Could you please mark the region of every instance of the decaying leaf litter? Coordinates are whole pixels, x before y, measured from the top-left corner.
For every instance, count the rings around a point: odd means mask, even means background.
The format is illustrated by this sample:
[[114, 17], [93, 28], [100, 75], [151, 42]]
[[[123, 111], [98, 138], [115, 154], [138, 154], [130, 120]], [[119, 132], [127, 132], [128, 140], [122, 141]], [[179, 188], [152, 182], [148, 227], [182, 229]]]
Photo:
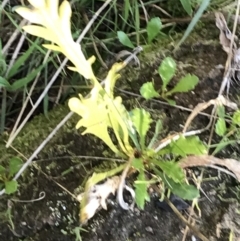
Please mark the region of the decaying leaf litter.
[[[208, 106], [209, 105], [214, 105], [214, 106], [220, 103], [221, 104], [225, 103], [227, 105], [233, 106], [235, 107], [234, 103], [229, 102], [228, 100], [222, 97], [219, 97], [218, 99], [210, 101], [202, 105]], [[212, 165], [213, 163], [211, 162], [212, 158], [213, 157], [209, 157], [205, 156], [203, 158], [199, 158], [198, 162], [198, 166], [210, 164]], [[100, 202], [101, 206], [105, 208], [106, 208], [105, 202], [105, 198], [107, 198], [107, 195], [105, 195], [99, 199], [99, 195], [98, 198], [97, 196], [98, 200], [97, 202]], [[163, 145], [168, 145], [174, 138], [179, 138], [182, 134], [181, 132], [180, 134], [174, 135], [174, 136], [171, 140], [171, 136], [166, 142], [163, 142]], [[107, 189], [109, 188], [110, 191], [106, 190], [106, 193], [114, 193], [116, 188], [116, 187], [113, 188], [110, 184], [107, 188], [108, 184], [106, 184]], [[206, 107], [200, 106], [200, 108], [197, 108], [196, 112], [193, 112], [193, 116], [195, 116], [198, 114], [199, 110], [201, 111]], [[232, 170], [231, 166], [232, 164], [232, 162], [230, 160], [229, 165], [227, 163], [226, 166], [229, 167], [229, 169]], [[106, 183], [110, 183], [111, 179], [110, 179], [106, 181]], [[96, 186], [92, 188], [95, 188], [97, 189], [100, 188], [99, 186]], [[214, 164], [216, 164], [218, 161], [219, 160], [215, 160]], [[185, 165], [186, 166], [189, 164], [186, 164], [187, 163], [185, 159]], [[189, 133], [184, 131], [183, 136], [185, 132], [187, 137], [187, 134], [186, 133]], [[199, 131], [194, 132], [197, 133], [199, 133]], [[235, 164], [235, 160], [233, 163]], [[221, 163], [220, 159], [219, 162]], [[221, 99], [221, 101], [218, 100]], [[236, 172], [235, 175], [237, 175]], [[103, 185], [104, 184], [99, 184], [102, 185]], [[96, 198], [95, 196], [94, 198]], [[169, 141], [170, 139], [170, 142]], [[102, 188], [102, 186], [101, 187]]]

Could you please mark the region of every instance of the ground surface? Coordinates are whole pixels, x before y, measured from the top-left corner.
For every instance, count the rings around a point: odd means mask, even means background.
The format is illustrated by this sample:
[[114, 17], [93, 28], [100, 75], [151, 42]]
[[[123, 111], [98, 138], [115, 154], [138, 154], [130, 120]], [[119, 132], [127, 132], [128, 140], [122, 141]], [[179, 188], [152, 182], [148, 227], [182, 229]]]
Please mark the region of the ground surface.
[[[66, 192], [57, 184], [59, 184], [71, 192], [75, 192], [77, 187], [97, 168], [102, 168], [101, 160], [85, 160], [77, 157], [78, 155], [103, 156], [106, 147], [87, 136], [82, 137], [72, 128], [71, 133], [65, 133], [61, 139], [55, 139], [51, 146], [51, 152], [42, 155], [21, 179], [21, 189], [8, 200], [6, 196], [1, 197], [0, 208], [0, 240], [7, 241], [19, 240], [32, 241], [64, 241], [79, 240], [79, 204]], [[177, 62], [180, 77], [183, 73], [189, 73], [197, 75], [201, 81], [194, 91], [186, 94], [175, 95], [175, 99], [178, 105], [191, 108], [200, 102], [206, 101], [217, 97], [223, 74], [223, 70], [219, 70], [216, 66], [225, 64], [226, 56], [218, 42], [218, 30], [211, 31], [215, 28], [212, 24], [208, 30], [212, 34], [194, 35], [174, 55], [169, 51], [156, 49], [144, 57], [141, 70], [135, 70], [135, 78], [123, 79], [124, 90], [134, 91], [136, 94], [141, 84], [153, 78], [157, 85], [160, 80], [154, 73], [164, 55], [172, 55]], [[81, 231], [81, 237], [83, 241], [103, 241], [107, 240], [116, 241], [181, 241], [185, 225], [174, 213], [156, 207], [156, 200], [147, 203], [145, 210], [140, 210], [136, 208], [132, 211], [123, 211], [112, 196], [107, 211], [101, 210], [84, 228], [87, 232]], [[204, 178], [212, 177], [207, 181], [203, 182], [202, 188], [210, 200], [202, 194], [199, 204], [202, 211], [202, 217], [196, 217], [196, 227], [210, 240], [226, 241], [229, 236], [229, 225], [236, 228], [239, 223], [238, 205], [236, 199], [237, 182], [226, 175], [215, 171], [205, 170]], [[165, 106], [157, 102], [146, 102], [139, 98], [140, 103], [153, 113], [155, 118], [164, 116], [164, 127], [166, 133], [179, 131], [186, 120], [189, 113], [174, 107]], [[209, 122], [207, 117], [199, 116], [194, 123], [193, 129], [205, 126]], [[234, 154], [240, 156], [240, 149], [233, 147], [226, 150], [223, 156], [230, 157]], [[38, 199], [40, 192], [45, 192], [45, 197], [41, 200], [27, 203], [17, 202], [17, 200], [25, 200]], [[237, 97], [240, 93], [236, 88], [232, 88], [230, 94], [231, 100], [238, 102]], [[136, 99], [120, 92], [126, 101], [137, 103]], [[209, 133], [204, 133], [201, 138], [206, 141]], [[222, 227], [221, 235], [217, 237], [218, 227]], [[191, 231], [186, 240], [193, 240]], [[187, 219], [187, 210], [182, 212]], [[231, 203], [228, 198], [235, 198]], [[194, 171], [199, 172], [199, 168]]]

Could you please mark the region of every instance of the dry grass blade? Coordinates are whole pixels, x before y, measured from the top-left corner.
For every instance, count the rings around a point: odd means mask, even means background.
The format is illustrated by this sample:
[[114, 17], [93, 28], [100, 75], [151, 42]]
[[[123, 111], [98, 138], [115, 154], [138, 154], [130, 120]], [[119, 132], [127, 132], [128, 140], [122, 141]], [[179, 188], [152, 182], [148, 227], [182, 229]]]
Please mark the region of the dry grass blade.
[[[205, 166], [214, 168], [219, 169], [216, 165], [224, 166], [225, 167], [233, 173], [234, 173], [235, 177], [239, 182], [240, 180], [240, 162], [234, 159], [223, 159], [217, 158], [213, 156], [207, 155], [202, 155], [200, 156], [189, 156], [180, 160], [179, 165], [183, 168], [198, 166]], [[222, 171], [224, 170], [222, 169], [221, 169]]]
[[[225, 19], [222, 13], [218, 12], [216, 14], [215, 12], [216, 22], [216, 26], [219, 28], [220, 32], [219, 39], [222, 46], [225, 52], [229, 53], [231, 52], [230, 50], [232, 34], [228, 27]], [[236, 44], [233, 40], [233, 49], [236, 49]]]
[[[231, 79], [233, 75], [231, 67], [233, 56], [234, 58], [233, 54], [235, 55], [237, 48], [237, 44], [233, 41], [238, 38], [235, 35], [237, 27], [239, 15], [240, 6], [240, 2], [239, 0], [237, 1], [237, 5], [234, 23], [233, 29], [232, 33], [229, 29], [227, 25], [224, 17], [222, 13], [217, 13], [215, 14], [216, 18], [216, 25], [220, 30], [220, 34], [219, 38], [224, 50], [228, 53], [228, 57], [225, 65], [225, 69], [224, 78], [221, 85], [219, 92], [219, 96], [222, 95], [222, 94], [226, 87], [227, 87], [227, 94], [229, 91], [229, 87]], [[238, 62], [236, 63], [237, 62], [233, 61], [233, 68], [239, 67], [238, 66]]]
[[190, 115], [187, 120], [183, 129], [183, 133], [186, 132], [189, 126], [195, 117], [201, 112], [207, 108], [212, 105], [217, 106], [223, 105], [235, 110], [237, 110], [237, 105], [234, 103], [228, 100], [225, 97], [221, 96], [220, 96], [215, 99], [213, 99], [207, 102], [201, 103], [200, 103], [195, 107]]

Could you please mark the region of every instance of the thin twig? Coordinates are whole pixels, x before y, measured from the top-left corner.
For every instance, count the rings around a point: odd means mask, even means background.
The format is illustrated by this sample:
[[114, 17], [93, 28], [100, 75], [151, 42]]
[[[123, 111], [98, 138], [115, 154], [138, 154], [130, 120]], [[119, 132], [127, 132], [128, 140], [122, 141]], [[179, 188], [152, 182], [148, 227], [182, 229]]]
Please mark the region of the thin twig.
[[80, 36], [79, 35], [78, 41], [81, 42], [84, 37], [91, 27], [99, 15], [109, 4], [112, 0], [107, 0], [98, 10], [91, 19], [87, 25], [84, 29]]
[[[5, 74], [5, 76], [6, 78], [13, 65], [16, 60], [16, 59], [23, 44], [26, 37], [26, 33], [24, 33], [19, 40], [14, 52], [9, 63], [7, 70]], [[7, 96], [7, 91], [5, 87], [3, 90], [2, 105], [1, 114], [1, 122], [0, 131], [4, 131], [5, 124], [6, 108], [7, 100], [6, 102]], [[14, 36], [13, 34], [12, 37]]]
[[168, 137], [163, 140], [162, 140], [155, 145], [154, 150], [155, 153], [159, 152], [159, 151], [167, 146], [172, 142], [177, 140], [181, 137], [184, 136], [182, 137], [187, 137], [200, 134], [200, 133], [204, 132], [207, 128], [202, 128], [204, 129], [195, 130], [187, 132], [182, 133], [178, 133], [169, 137]]
[[[199, 199], [195, 198], [192, 203], [189, 214], [188, 219], [187, 221], [193, 225], [195, 224], [195, 221], [192, 216], [196, 213], [195, 212], [194, 209], [198, 201], [198, 200]], [[193, 173], [193, 178], [194, 182], [197, 187], [197, 189], [203, 191], [201, 188], [201, 184], [203, 177], [203, 173], [204, 171], [202, 170], [200, 175], [197, 179]], [[185, 241], [186, 240], [189, 229], [190, 228], [186, 225], [184, 232], [184, 234], [182, 240], [183, 241]], [[202, 210], [197, 210], [200, 212], [199, 215], [201, 218], [201, 213], [200, 211]], [[204, 195], [206, 195], [205, 192]], [[207, 196], [206, 197], [209, 199]]]
[[41, 102], [43, 98], [44, 98], [48, 91], [51, 87], [53, 83], [54, 83], [58, 76], [61, 72], [65, 66], [69, 59], [65, 58], [60, 66], [48, 84], [45, 88], [44, 90], [34, 105], [20, 125], [13, 135], [10, 137], [6, 145], [7, 149], [8, 148], [19, 133], [27, 122]]
[[[93, 47], [98, 58], [103, 68], [108, 69], [108, 67], [104, 61], [103, 60], [99, 52], [96, 44], [94, 38], [93, 33], [91, 28], [89, 28], [89, 32], [93, 46]], [[84, 11], [83, 16], [84, 20], [87, 25], [89, 22], [89, 20], [87, 15]]]
[[[21, 119], [24, 112], [26, 108], [28, 103], [31, 99], [31, 96], [37, 83], [41, 73], [39, 72], [36, 77], [32, 85], [25, 101], [24, 102], [20, 112], [15, 123], [13, 128], [9, 137], [10, 140], [11, 138], [15, 132]], [[51, 50], [48, 50], [48, 51], [44, 58], [43, 63], [44, 64], [46, 63], [48, 59], [51, 52]], [[33, 107], [32, 100], [31, 102], [31, 103]]]
[[144, 13], [146, 23], [148, 23], [149, 19], [149, 16], [145, 7], [142, 1], [140, 0], [140, 3], [142, 7], [142, 9]]
[[5, 6], [9, 1], [10, 0], [4, 0], [1, 5], [2, 10]]
[[227, 83], [229, 79], [229, 71], [231, 68], [231, 64], [232, 56], [233, 50], [232, 52], [234, 42], [234, 38], [236, 34], [236, 31], [238, 23], [238, 19], [240, 7], [240, 0], [238, 0], [237, 8], [236, 11], [234, 24], [232, 34], [231, 36], [230, 49], [228, 53], [228, 57], [226, 62], [225, 69], [224, 78], [219, 91], [218, 96], [222, 95], [226, 87]]
[[12, 67], [15, 62], [20, 51], [20, 49], [21, 49], [26, 37], [26, 33], [23, 33], [19, 41], [18, 42], [17, 46], [16, 46], [13, 54], [12, 55], [11, 59], [9, 63], [8, 68], [6, 72], [5, 77], [7, 76]]
[[[178, 105], [174, 105], [174, 106], [169, 104], [169, 103], [159, 100], [153, 99], [151, 99], [152, 102], [161, 103], [159, 104], [164, 105], [170, 107], [175, 108], [189, 112], [192, 112], [193, 110], [193, 109]], [[139, 94], [138, 94], [128, 91], [118, 88], [115, 88], [121, 92], [126, 94], [129, 95], [141, 98], [144, 98]], [[199, 114], [205, 116], [209, 117], [212, 115], [203, 112], [199, 112]]]
[[19, 25], [19, 28], [16, 29], [11, 36], [8, 41], [5, 45], [2, 50], [2, 54], [6, 56], [10, 47], [15, 40], [18, 36], [20, 32], [20, 28], [21, 28], [25, 25], [26, 25], [28, 21], [24, 19], [24, 21], [23, 19]]

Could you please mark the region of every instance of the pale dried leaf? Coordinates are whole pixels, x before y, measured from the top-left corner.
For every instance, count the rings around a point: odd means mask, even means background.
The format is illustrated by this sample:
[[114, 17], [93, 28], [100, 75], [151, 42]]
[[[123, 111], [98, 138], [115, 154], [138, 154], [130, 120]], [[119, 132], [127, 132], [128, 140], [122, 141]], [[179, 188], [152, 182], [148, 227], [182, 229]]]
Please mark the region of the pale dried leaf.
[[120, 179], [117, 175], [113, 177], [108, 179], [105, 183], [101, 184], [95, 185], [89, 189], [87, 193], [81, 194], [77, 197], [80, 202], [82, 200], [84, 195], [86, 195], [87, 201], [86, 205], [82, 208], [80, 218], [81, 216], [81, 222], [84, 223], [88, 220], [94, 216], [98, 209], [103, 208], [107, 210], [106, 200], [111, 193], [114, 194], [118, 188]]
[[205, 166], [214, 168], [219, 169], [214, 165], [218, 165], [226, 167], [229, 170], [233, 173], [238, 181], [240, 181], [240, 162], [234, 159], [220, 159], [213, 156], [207, 155], [203, 155], [201, 156], [189, 156], [179, 161], [179, 163], [180, 167], [185, 168], [190, 167], [201, 166]]
[[[219, 39], [222, 46], [225, 52], [229, 53], [230, 52], [231, 38], [233, 37], [231, 32], [228, 27], [225, 19], [223, 14], [219, 12], [217, 12], [215, 13], [216, 21], [216, 26], [219, 28], [220, 32]], [[237, 43], [233, 42], [233, 50], [236, 50], [236, 44]]]
[[129, 56], [133, 56], [133, 60], [135, 65], [139, 67], [140, 67], [140, 62], [137, 56], [130, 52], [126, 50], [123, 50], [121, 51], [115, 55], [115, 57], [116, 61], [117, 61], [123, 58], [124, 57]]
[[189, 126], [193, 120], [199, 113], [207, 108], [212, 105], [219, 106], [224, 105], [235, 110], [237, 109], [237, 104], [234, 104], [236, 103], [230, 101], [223, 96], [222, 95], [218, 97], [218, 98], [210, 100], [210, 101], [202, 103], [200, 103], [194, 108], [192, 112], [189, 116], [187, 120], [183, 129], [183, 133], [186, 132]]

